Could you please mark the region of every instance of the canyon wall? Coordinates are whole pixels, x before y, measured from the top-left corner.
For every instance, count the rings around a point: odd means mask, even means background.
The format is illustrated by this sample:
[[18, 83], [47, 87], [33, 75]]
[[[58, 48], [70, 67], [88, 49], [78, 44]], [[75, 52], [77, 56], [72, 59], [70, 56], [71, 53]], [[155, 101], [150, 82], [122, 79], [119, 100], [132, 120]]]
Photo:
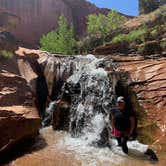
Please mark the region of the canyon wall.
[[78, 1], [70, 0], [16, 0], [0, 0], [0, 10], [2, 10], [6, 12], [11, 13], [18, 18], [17, 24], [11, 29], [9, 29], [9, 30], [21, 44], [32, 47], [36, 47], [38, 43], [40, 37], [44, 34], [58, 27], [58, 19], [60, 15], [64, 15], [69, 21], [69, 22], [73, 22], [75, 29], [76, 33], [80, 35], [84, 33], [85, 31], [87, 14], [88, 15], [91, 13], [106, 13], [110, 10], [104, 9], [100, 9], [84, 0], [76, 0]]

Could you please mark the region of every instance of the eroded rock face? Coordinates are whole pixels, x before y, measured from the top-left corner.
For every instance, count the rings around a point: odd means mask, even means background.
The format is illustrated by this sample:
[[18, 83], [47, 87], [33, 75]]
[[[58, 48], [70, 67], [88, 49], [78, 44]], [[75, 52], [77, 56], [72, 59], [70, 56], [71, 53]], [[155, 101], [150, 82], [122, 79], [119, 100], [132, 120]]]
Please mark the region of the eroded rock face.
[[23, 43], [32, 47], [36, 46], [38, 42], [40, 37], [44, 34], [58, 27], [58, 19], [60, 15], [64, 15], [70, 22], [73, 22], [76, 30], [77, 34], [81, 34], [85, 32], [86, 22], [86, 17], [91, 13], [98, 13], [100, 12], [105, 13], [109, 11], [109, 10], [104, 9], [100, 9], [89, 3], [84, 0], [76, 0], [78, 1], [72, 0], [37, 0], [4, 0], [0, 0], [0, 7], [3, 8], [19, 18], [19, 24], [16, 24], [16, 27], [9, 31], [16, 37], [16, 39], [22, 43]]
[[15, 55], [10, 59], [1, 59], [0, 62], [0, 128], [1, 132], [0, 139], [1, 144], [0, 145], [0, 155], [5, 153], [6, 151], [12, 149], [13, 145], [17, 145], [23, 146], [21, 140], [29, 139], [30, 136], [34, 136], [38, 131], [41, 125], [41, 119], [39, 116], [39, 103], [37, 99], [37, 80], [40, 74], [41, 77], [42, 72], [38, 63], [37, 60], [39, 58], [38, 51], [34, 52], [31, 50], [27, 50], [30, 51], [26, 53], [26, 49], [18, 50], [17, 55]]
[[[133, 96], [132, 103], [133, 101], [133, 107], [137, 113], [140, 117], [141, 121], [140, 119], [138, 126], [140, 131], [144, 136], [143, 141], [147, 143], [152, 143], [156, 142], [157, 143], [164, 139], [166, 131], [166, 92], [166, 67], [165, 69], [166, 62], [166, 58], [150, 59], [145, 59], [141, 57], [130, 57], [114, 56], [113, 59], [115, 59], [118, 63], [120, 69], [123, 70], [128, 71], [131, 77], [130, 88], [135, 92], [136, 96], [132, 95], [130, 96]], [[138, 102], [136, 105], [136, 98], [138, 99], [139, 104], [138, 106]], [[141, 112], [143, 113], [141, 116]]]
[[99, 55], [104, 55], [116, 53], [118, 52], [119, 53], [127, 53], [128, 51], [128, 43], [126, 42], [118, 42], [116, 43], [108, 44], [104, 46], [100, 46], [94, 49], [94, 54]]
[[0, 155], [4, 153], [5, 151], [10, 149], [10, 148], [21, 140], [37, 133], [39, 129], [40, 125], [40, 120], [37, 109], [36, 108], [34, 103], [34, 99], [31, 91], [27, 84], [26, 80], [15, 74], [13, 74], [4, 70], [0, 70], [0, 132], [1, 130], [0, 139]]

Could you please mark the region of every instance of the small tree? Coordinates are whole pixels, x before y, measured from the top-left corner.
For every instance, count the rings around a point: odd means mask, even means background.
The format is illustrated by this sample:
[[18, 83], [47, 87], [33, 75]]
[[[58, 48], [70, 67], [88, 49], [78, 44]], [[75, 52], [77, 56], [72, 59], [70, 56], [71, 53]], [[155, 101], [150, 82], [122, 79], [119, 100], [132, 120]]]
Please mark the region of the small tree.
[[115, 10], [111, 10], [113, 11], [109, 12], [107, 16], [102, 14], [96, 15], [97, 14], [92, 14], [88, 16], [87, 29], [88, 34], [91, 35], [95, 35], [97, 39], [98, 38], [102, 38], [104, 43], [105, 39], [105, 37], [115, 30], [119, 29], [124, 21], [125, 21], [125, 17], [121, 15], [117, 12]]
[[98, 38], [103, 38], [107, 35], [109, 31], [108, 24], [108, 20], [106, 16], [102, 14], [97, 15], [95, 14], [91, 14], [88, 16], [87, 29], [87, 30], [90, 35], [95, 35], [97, 39]]
[[52, 53], [69, 54], [73, 54], [74, 52], [73, 47], [74, 49], [75, 44], [74, 31], [73, 25], [69, 26], [68, 25], [66, 18], [64, 16], [60, 16], [59, 19], [58, 24], [59, 26], [57, 31], [52, 31], [45, 35], [44, 34], [40, 40], [41, 49], [44, 50], [48, 51]]
[[125, 22], [126, 18], [118, 13], [116, 10], [112, 10], [112, 11], [108, 13], [107, 18], [108, 16], [108, 21], [110, 30], [113, 31], [118, 30], [124, 22]]

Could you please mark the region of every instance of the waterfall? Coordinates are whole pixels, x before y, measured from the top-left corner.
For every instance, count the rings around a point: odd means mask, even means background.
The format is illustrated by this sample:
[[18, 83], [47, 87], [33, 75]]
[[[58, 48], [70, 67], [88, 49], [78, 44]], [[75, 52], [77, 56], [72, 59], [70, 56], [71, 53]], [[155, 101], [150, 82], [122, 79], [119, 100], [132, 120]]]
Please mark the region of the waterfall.
[[[112, 134], [110, 114], [111, 108], [115, 106], [116, 97], [115, 90], [115, 83], [112, 77], [108, 77], [108, 72], [104, 69], [108, 69], [112, 71], [116, 71], [116, 66], [112, 63], [111, 59], [99, 59], [92, 55], [85, 56], [78, 56], [63, 58], [56, 59], [52, 58], [51, 64], [54, 68], [50, 68], [53, 72], [56, 68], [56, 73], [54, 76], [55, 84], [58, 80], [58, 78], [62, 80], [64, 85], [61, 91], [62, 97], [66, 93], [70, 94], [71, 100], [69, 113], [69, 134], [63, 141], [62, 139], [62, 144], [67, 144], [65, 145], [70, 146], [83, 149], [87, 151], [92, 144], [94, 148], [95, 147], [110, 147], [116, 153], [122, 154], [120, 147], [117, 147], [116, 141], [112, 138]], [[57, 111], [56, 109], [58, 102], [54, 99], [46, 110], [46, 117], [43, 121], [44, 125], [51, 122], [53, 114]], [[144, 152], [148, 149], [147, 145], [140, 144], [137, 140], [133, 142], [128, 142], [128, 146], [137, 150]], [[64, 117], [59, 117], [61, 118], [68, 119]], [[63, 111], [63, 116], [65, 115]], [[54, 84], [55, 88], [57, 88]], [[67, 76], [64, 78], [62, 77]]]
[[[91, 143], [96, 143], [100, 141], [104, 142], [108, 142], [108, 139], [111, 128], [109, 117], [110, 108], [111, 109], [115, 103], [115, 94], [113, 84], [108, 77], [108, 72], [104, 69], [107, 67], [113, 66], [110, 59], [108, 64], [107, 59], [97, 59], [94, 55], [90, 55], [84, 56], [79, 55], [71, 57], [57, 57], [49, 56], [45, 66], [45, 75], [47, 83], [49, 94], [53, 100], [48, 107], [45, 112], [45, 118], [43, 122], [43, 126], [46, 126], [51, 123], [53, 111], [56, 110], [56, 100], [58, 100], [58, 96], [63, 93], [62, 91], [68, 90], [71, 96], [70, 121], [70, 132], [73, 137], [83, 137]], [[105, 136], [101, 139], [101, 133]], [[66, 86], [62, 89], [64, 82]], [[104, 130], [104, 134], [102, 133]]]
[[[105, 71], [104, 66], [106, 65], [104, 59], [98, 59], [92, 55], [88, 55], [84, 57], [79, 55], [75, 60], [75, 64], [76, 68], [72, 75], [67, 79], [67, 89], [70, 93], [72, 102], [71, 101], [70, 118], [70, 132], [73, 137], [82, 137], [91, 144], [98, 145], [108, 145], [109, 138], [111, 131], [111, 123], [109, 118], [110, 110], [113, 106], [115, 104], [115, 100], [116, 96], [112, 86], [113, 85], [108, 77], [107, 71]], [[72, 93], [76, 91], [76, 87], [81, 89], [76, 93]]]

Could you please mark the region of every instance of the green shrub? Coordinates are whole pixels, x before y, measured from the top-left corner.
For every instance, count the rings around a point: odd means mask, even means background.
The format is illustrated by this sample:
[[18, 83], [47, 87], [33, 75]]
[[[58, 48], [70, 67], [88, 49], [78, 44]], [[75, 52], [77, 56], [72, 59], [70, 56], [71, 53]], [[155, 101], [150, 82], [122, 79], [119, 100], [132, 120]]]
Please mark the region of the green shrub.
[[160, 43], [160, 46], [164, 52], [164, 49], [166, 52], [166, 39], [163, 39]]
[[153, 39], [157, 38], [158, 34], [158, 30], [156, 29], [152, 29], [151, 33], [150, 33], [153, 38]]
[[147, 28], [139, 28], [138, 30], [134, 30], [132, 31], [127, 35], [126, 36], [126, 40], [129, 42], [144, 42], [145, 36], [148, 31], [147, 32]]
[[58, 21], [59, 27], [57, 31], [53, 31], [48, 33], [48, 34], [42, 36], [40, 40], [41, 49], [52, 53], [67, 54], [72, 54], [74, 53], [75, 41], [76, 43], [74, 36], [74, 29], [72, 25], [68, 26], [67, 20], [64, 16], [60, 16]]
[[0, 60], [1, 58], [4, 59], [11, 59], [14, 55], [11, 51], [3, 50], [1, 50], [0, 53]]
[[126, 41], [126, 36], [128, 36], [124, 34], [120, 34], [116, 36], [112, 39], [112, 43], [114, 43]]
[[141, 28], [140, 28], [136, 30], [134, 30], [127, 34], [120, 34], [114, 37], [111, 42], [113, 43], [126, 41], [127, 42], [131, 43], [132, 42], [140, 43], [145, 41], [145, 37], [149, 35], [146, 35], [148, 32], [147, 28], [143, 28], [145, 27]]
[[105, 38], [111, 33], [120, 29], [121, 29], [122, 24], [125, 22], [126, 18], [118, 13], [117, 11], [113, 10], [112, 11], [107, 14], [108, 15], [100, 14], [90, 14], [88, 17], [87, 27], [87, 31], [89, 35], [93, 35], [97, 37], [95, 38], [101, 38], [103, 40], [103, 44], [105, 42]]
[[83, 38], [78, 41], [77, 40], [76, 47], [76, 53], [81, 54], [86, 54], [92, 52], [94, 48], [95, 48], [100, 45], [102, 45], [103, 42], [101, 38], [97, 38], [93, 35], [89, 36], [87, 36]]

